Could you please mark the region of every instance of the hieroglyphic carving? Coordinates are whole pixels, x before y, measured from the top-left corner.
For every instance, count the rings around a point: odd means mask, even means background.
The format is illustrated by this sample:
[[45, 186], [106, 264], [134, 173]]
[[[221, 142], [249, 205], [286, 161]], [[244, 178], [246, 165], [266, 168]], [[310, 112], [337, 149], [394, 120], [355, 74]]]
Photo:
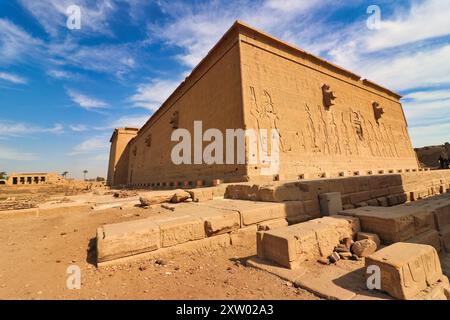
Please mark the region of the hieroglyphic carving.
[[324, 154], [330, 154], [329, 136], [328, 131], [328, 122], [326, 118], [323, 113], [323, 109], [319, 105], [318, 107], [318, 111], [320, 116], [319, 127], [319, 131], [318, 129], [319, 135], [319, 142], [321, 143], [322, 147], [321, 149]]
[[345, 120], [346, 119], [345, 114], [344, 112], [341, 112], [341, 120], [344, 144], [344, 148], [347, 156], [352, 155], [352, 152], [350, 142], [350, 135], [349, 128]]
[[333, 150], [335, 154], [341, 155], [342, 153], [340, 138], [341, 134], [338, 127], [337, 122], [336, 124], [334, 113], [331, 113], [331, 137], [333, 138], [334, 142], [334, 146]]
[[[257, 94], [255, 88], [252, 86], [250, 86], [251, 107], [250, 112], [256, 122], [257, 129], [267, 129], [269, 134], [271, 129], [277, 129], [279, 134], [281, 151], [286, 152], [291, 151], [292, 147], [286, 143], [286, 140], [278, 125], [279, 119], [277, 108], [274, 103], [272, 99], [271, 94], [266, 90], [262, 90], [262, 103], [258, 102]], [[269, 146], [268, 141], [261, 141], [261, 146]], [[264, 136], [259, 136], [262, 138]]]
[[316, 131], [315, 124], [311, 111], [308, 105], [309, 104], [305, 104], [305, 110], [307, 115], [306, 120], [307, 118], [307, 125], [308, 137], [310, 137], [311, 142], [310, 146], [310, 150], [314, 153], [320, 152], [320, 149], [317, 143], [317, 135]]

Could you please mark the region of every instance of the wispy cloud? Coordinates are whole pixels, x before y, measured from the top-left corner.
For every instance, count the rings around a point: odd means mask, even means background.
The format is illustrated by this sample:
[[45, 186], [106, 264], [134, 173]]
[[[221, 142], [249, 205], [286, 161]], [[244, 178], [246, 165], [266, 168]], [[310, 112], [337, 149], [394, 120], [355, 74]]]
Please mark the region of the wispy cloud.
[[84, 155], [89, 154], [103, 152], [107, 151], [109, 147], [109, 138], [105, 136], [97, 136], [85, 140], [79, 144], [74, 147], [70, 153], [67, 154], [70, 156]]
[[14, 74], [4, 72], [0, 72], [0, 80], [4, 80], [15, 84], [25, 84], [29, 81], [25, 78]]
[[70, 89], [69, 90], [68, 88], [67, 93], [74, 103], [78, 104], [81, 108], [83, 108], [87, 110], [91, 110], [102, 109], [108, 108], [108, 104], [105, 102], [101, 100], [94, 98], [90, 97], [86, 95]]
[[35, 38], [30, 35], [22, 28], [16, 25], [7, 19], [0, 18], [0, 61], [3, 65], [7, 65], [21, 62], [25, 62], [28, 60], [36, 60], [31, 57], [35, 57], [39, 59], [41, 56], [43, 41]]
[[0, 160], [22, 161], [33, 161], [37, 160], [37, 156], [35, 154], [27, 152], [24, 152], [7, 147], [1, 146], [0, 144]]
[[135, 107], [139, 107], [154, 111], [159, 108], [164, 101], [168, 98], [179, 84], [179, 81], [156, 79], [149, 83], [143, 84], [138, 85], [137, 92], [129, 98], [133, 103]]
[[450, 10], [450, 1], [429, 0], [414, 3], [406, 15], [402, 9], [398, 14], [390, 18], [381, 20], [380, 29], [368, 38], [367, 37], [366, 43], [369, 50], [377, 50], [400, 46], [411, 43], [443, 36], [450, 34], [450, 19], [448, 18]]
[[84, 132], [89, 130], [87, 126], [82, 124], [77, 124], [79, 125], [71, 125], [69, 126], [72, 131], [77, 132]]
[[30, 14], [34, 16], [37, 22], [40, 23], [48, 34], [55, 37], [62, 33], [67, 33], [71, 31], [66, 28], [67, 14], [66, 14], [68, 6], [75, 4], [81, 7], [81, 29], [75, 31], [86, 35], [94, 36], [99, 34], [106, 35], [112, 35], [111, 28], [108, 21], [117, 8], [114, 1], [108, 0], [97, 1], [83, 0], [79, 0], [75, 2], [72, 0], [42, 0], [38, 1], [32, 0], [19, 0], [19, 2]]
[[[246, 0], [225, 2], [216, 0], [205, 2], [196, 2], [191, 6], [187, 6], [181, 1], [166, 1], [162, 0], [158, 2], [160, 8], [172, 19], [163, 24], [149, 24], [149, 34], [151, 39], [159, 39], [170, 45], [183, 48], [185, 52], [177, 56], [178, 60], [190, 67], [195, 66], [208, 52], [235, 20], [243, 20], [264, 30], [281, 36], [285, 30], [294, 28], [299, 32], [308, 22], [308, 14], [332, 1], [304, 0], [289, 0], [285, 1], [269, 0], [257, 2]], [[333, 2], [337, 8], [342, 4]]]
[[28, 123], [16, 122], [0, 120], [0, 136], [19, 136], [30, 135], [38, 133], [45, 133], [58, 134], [63, 132], [64, 127], [60, 124], [56, 124], [52, 127], [48, 127], [50, 128], [36, 126]]

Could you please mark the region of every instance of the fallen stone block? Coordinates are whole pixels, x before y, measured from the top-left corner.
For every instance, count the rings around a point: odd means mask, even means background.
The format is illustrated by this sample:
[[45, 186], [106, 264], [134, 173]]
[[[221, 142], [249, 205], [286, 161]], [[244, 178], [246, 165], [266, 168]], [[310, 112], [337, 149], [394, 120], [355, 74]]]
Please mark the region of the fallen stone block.
[[202, 202], [210, 200], [213, 200], [214, 195], [213, 194], [213, 188], [201, 188], [197, 189], [187, 190], [194, 202]]
[[170, 201], [170, 202], [174, 203], [178, 203], [183, 202], [188, 199], [192, 197], [191, 196], [189, 192], [182, 190], [177, 190], [173, 195]]
[[379, 236], [377, 234], [364, 232], [358, 232], [356, 236], [356, 239], [357, 241], [367, 239], [374, 241], [376, 244], [378, 249], [380, 247], [381, 243]]
[[258, 250], [262, 256], [283, 266], [289, 268], [295, 268], [308, 259], [316, 260], [321, 257], [329, 257], [333, 252], [335, 247], [344, 239], [349, 237], [352, 238], [359, 230], [359, 223], [358, 219], [348, 217], [336, 216], [331, 216], [313, 220], [284, 228], [277, 229], [265, 232], [259, 244], [264, 248]]
[[320, 194], [319, 199], [321, 215], [324, 216], [329, 216], [338, 214], [338, 212], [342, 211], [342, 202], [341, 193], [339, 192], [333, 192], [329, 193]]
[[154, 191], [146, 193], [140, 195], [140, 201], [143, 206], [148, 206], [169, 202], [170, 202], [178, 193], [179, 197], [175, 197], [175, 200], [183, 197], [190, 198], [190, 194], [185, 191], [180, 189], [181, 190], [167, 191]]
[[443, 276], [439, 259], [435, 249], [431, 246], [418, 244], [404, 243], [399, 242], [380, 250], [365, 259], [365, 263], [366, 267], [374, 265], [380, 267], [381, 275], [381, 290], [386, 292], [397, 299], [409, 299], [413, 298], [423, 290], [437, 282]]
[[143, 220], [138, 220], [113, 224], [105, 225], [97, 229], [97, 257], [99, 262], [101, 262], [134, 255], [159, 249], [161, 246], [160, 230], [159, 226], [149, 219], [141, 219]]
[[369, 239], [365, 239], [357, 241], [352, 245], [351, 250], [351, 252], [359, 257], [366, 257], [374, 253], [377, 249], [377, 244], [373, 241]]

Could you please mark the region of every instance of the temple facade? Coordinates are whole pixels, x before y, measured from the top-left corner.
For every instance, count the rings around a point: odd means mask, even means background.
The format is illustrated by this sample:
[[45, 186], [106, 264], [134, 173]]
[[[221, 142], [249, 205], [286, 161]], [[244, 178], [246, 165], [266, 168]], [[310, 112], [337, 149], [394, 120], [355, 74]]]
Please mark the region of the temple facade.
[[[398, 94], [342, 68], [326, 61], [240, 22], [236, 22], [185, 80], [150, 118], [142, 128], [124, 128], [116, 129], [111, 139], [111, 150], [107, 183], [114, 186], [123, 185], [169, 188], [195, 184], [203, 180], [206, 185], [217, 178], [225, 182], [263, 181], [309, 179], [415, 171], [418, 167], [417, 157], [412, 147], [407, 124]], [[231, 148], [224, 147], [224, 160], [212, 163], [195, 161], [195, 147], [206, 151], [212, 142], [217, 142], [217, 135], [198, 137], [200, 124], [201, 135], [211, 129], [227, 138], [227, 130], [244, 131], [244, 157], [239, 158], [240, 146], [238, 133]], [[188, 143], [194, 151], [187, 153], [183, 150], [183, 157], [192, 157], [192, 162], [179, 164], [173, 161], [173, 151], [181, 141], [173, 141], [173, 132], [182, 128], [193, 135]], [[265, 161], [252, 162], [254, 158], [262, 159], [261, 154], [272, 155], [278, 151], [276, 171], [264, 171], [268, 165]], [[256, 132], [258, 142], [255, 147], [247, 131]], [[225, 161], [226, 152], [234, 151], [234, 161]], [[274, 141], [269, 133], [275, 130], [278, 134]], [[267, 136], [257, 134], [264, 131], [268, 132]]]

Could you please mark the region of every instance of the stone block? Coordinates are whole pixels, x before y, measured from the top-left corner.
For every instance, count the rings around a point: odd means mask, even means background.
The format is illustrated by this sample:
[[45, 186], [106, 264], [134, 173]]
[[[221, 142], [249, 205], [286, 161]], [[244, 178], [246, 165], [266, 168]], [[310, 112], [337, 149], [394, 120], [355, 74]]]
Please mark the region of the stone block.
[[315, 260], [321, 257], [327, 257], [331, 255], [337, 245], [344, 239], [349, 237], [353, 238], [355, 234], [359, 231], [359, 223], [358, 219], [340, 216], [333, 216], [313, 220], [283, 228], [273, 230], [265, 232], [262, 239], [259, 244], [263, 246], [263, 249], [258, 249], [258, 252], [263, 252], [265, 258], [277, 263], [282, 266], [289, 268], [296, 268], [302, 263], [307, 260]]
[[381, 207], [387, 207], [389, 206], [388, 201], [386, 197], [379, 197], [381, 198], [377, 198], [378, 204]]
[[434, 217], [435, 221], [436, 227], [440, 230], [444, 228], [448, 225], [450, 225], [450, 204], [445, 204], [445, 205], [435, 208], [433, 212]]
[[259, 223], [265, 221], [283, 218], [293, 217], [303, 215], [305, 211], [304, 203], [300, 201], [291, 201], [284, 203], [261, 202], [242, 200], [220, 200], [208, 201], [203, 205], [223, 210], [229, 210], [239, 212], [241, 219], [241, 227]]
[[423, 209], [403, 206], [386, 208], [380, 207], [367, 207], [343, 211], [342, 214], [360, 218], [361, 227], [364, 232], [377, 233], [381, 240], [385, 244], [390, 244], [407, 240], [426, 231], [433, 229], [433, 225], [432, 214]]
[[438, 282], [443, 276], [439, 259], [435, 249], [431, 246], [418, 244], [404, 243], [399, 242], [380, 250], [365, 259], [365, 263], [366, 267], [373, 265], [379, 266], [381, 273], [381, 290], [386, 292], [397, 299], [412, 299], [423, 290]]
[[161, 248], [160, 227], [150, 219], [143, 219], [138, 220], [125, 222], [114, 224], [105, 225], [97, 229], [97, 257], [99, 262], [107, 261], [138, 254], [153, 251]]
[[210, 200], [213, 200], [213, 189], [211, 188], [201, 188], [199, 189], [195, 189], [187, 190], [194, 202], [202, 202]]
[[324, 216], [329, 216], [338, 214], [338, 212], [342, 211], [342, 204], [341, 193], [339, 192], [334, 192], [330, 193], [319, 194], [319, 199], [321, 215]]
[[205, 238], [206, 235], [203, 220], [197, 217], [189, 216], [183, 216], [178, 216], [159, 219], [154, 220], [156, 224], [160, 227], [161, 233], [161, 247], [168, 247], [184, 243], [190, 241], [199, 240]]
[[224, 210], [200, 205], [195, 207], [195, 213], [193, 208], [186, 210], [187, 214], [190, 216], [198, 218], [202, 220], [204, 224], [206, 235], [209, 237], [230, 232], [238, 229], [241, 227], [240, 220], [240, 216], [239, 212], [234, 211], [230, 210]]
[[347, 195], [350, 197], [350, 203], [354, 204], [367, 201], [368, 200], [371, 198], [371, 193], [368, 191], [361, 191], [363, 192], [359, 192]]
[[257, 193], [257, 200], [261, 201], [270, 202], [298, 201], [312, 200], [312, 187], [307, 184], [299, 182], [292, 183], [284, 183], [273, 185], [261, 185]]
[[256, 247], [257, 240], [255, 239], [257, 238], [256, 234], [258, 230], [256, 225], [252, 225], [237, 230], [230, 233], [231, 244], [234, 246], [254, 247]]
[[439, 234], [439, 232], [435, 230], [429, 230], [406, 241], [405, 242], [411, 243], [424, 244], [429, 245], [435, 248], [438, 253], [441, 252], [441, 240]]
[[257, 224], [258, 230], [259, 231], [267, 231], [272, 230], [283, 227], [287, 227], [289, 225], [287, 220], [283, 218], [279, 219], [276, 219], [262, 222]]
[[444, 252], [450, 253], [450, 225], [448, 225], [444, 227], [439, 231], [440, 236], [441, 244], [442, 249], [446, 251]]

